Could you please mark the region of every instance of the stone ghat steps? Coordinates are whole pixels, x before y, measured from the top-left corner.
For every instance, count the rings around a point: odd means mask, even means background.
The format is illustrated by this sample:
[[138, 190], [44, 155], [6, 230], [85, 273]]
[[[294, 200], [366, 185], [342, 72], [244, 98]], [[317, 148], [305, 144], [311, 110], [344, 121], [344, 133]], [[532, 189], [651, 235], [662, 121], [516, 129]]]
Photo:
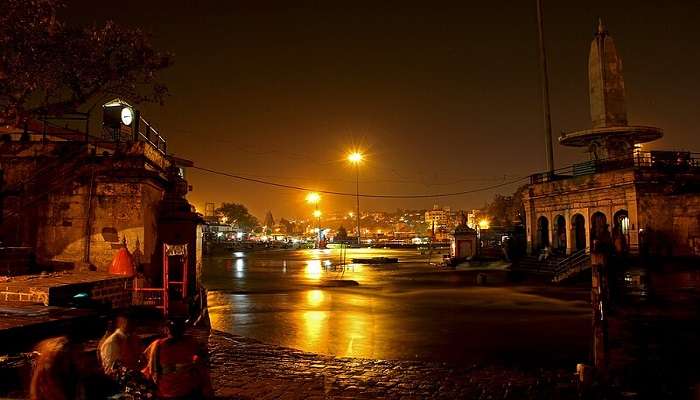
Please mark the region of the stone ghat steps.
[[564, 257], [558, 256], [551, 256], [546, 260], [540, 260], [538, 256], [532, 255], [523, 256], [523, 257], [512, 265], [512, 270], [529, 274], [548, 276], [552, 276], [555, 274], [558, 263], [564, 259]]

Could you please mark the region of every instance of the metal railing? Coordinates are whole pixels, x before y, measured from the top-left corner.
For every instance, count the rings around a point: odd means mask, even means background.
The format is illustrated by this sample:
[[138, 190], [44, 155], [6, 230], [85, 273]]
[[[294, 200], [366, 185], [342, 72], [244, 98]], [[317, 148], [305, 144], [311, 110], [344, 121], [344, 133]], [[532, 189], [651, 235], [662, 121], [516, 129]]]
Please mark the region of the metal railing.
[[58, 116], [50, 115], [39, 115], [24, 122], [17, 127], [17, 134], [24, 133], [34, 135], [40, 135], [45, 141], [50, 137], [68, 141], [106, 144], [111, 142], [140, 141], [148, 143], [163, 155], [167, 155], [167, 141], [155, 128], [139, 115], [131, 127], [123, 126], [117, 129], [103, 128], [102, 137], [96, 136], [90, 133], [90, 121], [89, 114], [76, 112]]
[[688, 172], [700, 169], [700, 153], [695, 153], [687, 151], [636, 151], [628, 157], [603, 159], [601, 160], [592, 160], [567, 166], [556, 170], [551, 173], [547, 172], [534, 174], [530, 176], [530, 184], [542, 183], [552, 181], [616, 170], [636, 168], [643, 169], [651, 169], [664, 172]]
[[586, 248], [573, 253], [568, 257], [559, 262], [554, 269], [552, 281], [556, 283], [568, 278], [576, 274], [589, 268], [591, 260], [590, 255]]
[[134, 141], [144, 141], [150, 144], [163, 154], [167, 154], [167, 140], [161, 136], [157, 130], [139, 115], [137, 124], [135, 124], [134, 135]]

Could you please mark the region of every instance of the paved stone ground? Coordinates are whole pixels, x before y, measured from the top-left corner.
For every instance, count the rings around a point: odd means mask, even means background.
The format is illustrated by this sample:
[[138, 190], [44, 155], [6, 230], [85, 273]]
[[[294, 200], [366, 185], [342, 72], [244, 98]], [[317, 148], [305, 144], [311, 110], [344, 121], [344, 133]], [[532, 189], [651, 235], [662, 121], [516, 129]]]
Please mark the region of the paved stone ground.
[[[398, 361], [340, 358], [315, 354], [264, 344], [248, 339], [214, 332], [209, 338], [211, 373], [218, 397], [231, 399], [469, 399], [578, 399], [575, 382], [572, 371], [548, 370], [527, 371], [491, 366], [478, 366], [453, 368], [446, 364], [409, 361]], [[543, 357], [547, 356], [544, 348]]]

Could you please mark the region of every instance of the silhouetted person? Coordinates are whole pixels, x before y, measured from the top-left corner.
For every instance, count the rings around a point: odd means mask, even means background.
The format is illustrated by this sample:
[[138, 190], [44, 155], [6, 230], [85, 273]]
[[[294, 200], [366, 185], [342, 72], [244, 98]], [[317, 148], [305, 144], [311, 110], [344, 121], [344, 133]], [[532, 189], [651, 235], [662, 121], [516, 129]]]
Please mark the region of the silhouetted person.
[[162, 399], [209, 399], [214, 397], [206, 361], [206, 353], [194, 339], [184, 334], [185, 328], [184, 319], [169, 320], [167, 338], [155, 340], [146, 350], [147, 364], [142, 373], [157, 386], [157, 396]]

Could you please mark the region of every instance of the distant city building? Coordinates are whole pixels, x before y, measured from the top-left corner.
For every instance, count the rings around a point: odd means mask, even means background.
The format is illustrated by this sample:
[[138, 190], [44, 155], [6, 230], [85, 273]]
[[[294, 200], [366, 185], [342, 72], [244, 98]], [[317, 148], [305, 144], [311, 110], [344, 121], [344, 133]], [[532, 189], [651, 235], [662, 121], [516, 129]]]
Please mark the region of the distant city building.
[[425, 212], [424, 220], [429, 229], [435, 228], [435, 229], [448, 227], [452, 225], [450, 207], [445, 207], [441, 208], [437, 205], [434, 205], [433, 209]]

